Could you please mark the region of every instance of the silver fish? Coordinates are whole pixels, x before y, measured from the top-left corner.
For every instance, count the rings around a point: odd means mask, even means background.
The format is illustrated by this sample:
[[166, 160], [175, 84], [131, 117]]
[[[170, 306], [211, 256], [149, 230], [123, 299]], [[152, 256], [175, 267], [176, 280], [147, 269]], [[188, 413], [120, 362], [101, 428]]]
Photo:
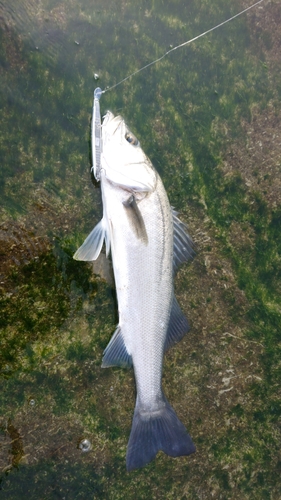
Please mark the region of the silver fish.
[[137, 390], [137, 398], [127, 452], [126, 464], [129, 471], [143, 466], [155, 458], [156, 454], [160, 450], [173, 457], [190, 454], [195, 451], [195, 447], [188, 433], [164, 395], [161, 383], [164, 351], [182, 338], [189, 328], [187, 320], [180, 309], [174, 294], [173, 278], [179, 264], [193, 257], [192, 241], [170, 204], [160, 177], [143, 151], [137, 139], [130, 131], [122, 118], [107, 112], [102, 125], [102, 149], [99, 175], [101, 184], [103, 208], [103, 217], [74, 255], [76, 260], [91, 261], [97, 259], [105, 241], [107, 255], [111, 251], [118, 303], [119, 323], [116, 330], [104, 352], [102, 367], [116, 366], [129, 367], [133, 366]]

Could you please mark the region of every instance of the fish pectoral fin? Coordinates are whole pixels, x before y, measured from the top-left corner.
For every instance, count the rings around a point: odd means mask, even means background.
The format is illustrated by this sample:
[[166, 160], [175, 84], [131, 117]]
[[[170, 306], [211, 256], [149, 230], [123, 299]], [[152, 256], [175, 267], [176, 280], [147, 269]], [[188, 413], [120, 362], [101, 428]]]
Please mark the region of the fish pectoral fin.
[[175, 296], [174, 295], [169, 323], [167, 331], [167, 335], [165, 343], [165, 350], [166, 350], [176, 343], [179, 342], [188, 331], [189, 329], [189, 325], [187, 319], [181, 310]]
[[114, 366], [119, 366], [125, 368], [132, 368], [132, 357], [128, 352], [123, 338], [120, 326], [118, 326], [113, 335], [103, 354], [102, 367], [103, 368]]
[[148, 238], [144, 221], [142, 215], [136, 202], [136, 199], [134, 195], [131, 195], [127, 200], [123, 202], [128, 217], [129, 223], [136, 237], [140, 240], [146, 245], [148, 244]]
[[195, 254], [193, 247], [193, 242], [191, 238], [186, 231], [187, 227], [184, 223], [183, 224], [177, 216], [177, 212], [172, 208], [173, 223], [174, 231], [173, 257], [173, 266], [174, 274], [176, 274], [177, 269], [180, 264], [193, 258]]
[[104, 239], [106, 243], [106, 254], [108, 255], [110, 247], [110, 239], [105, 218], [103, 218], [95, 227], [85, 240], [84, 242], [76, 252], [73, 257], [75, 260], [86, 261], [92, 261], [97, 259], [101, 251], [103, 245]]

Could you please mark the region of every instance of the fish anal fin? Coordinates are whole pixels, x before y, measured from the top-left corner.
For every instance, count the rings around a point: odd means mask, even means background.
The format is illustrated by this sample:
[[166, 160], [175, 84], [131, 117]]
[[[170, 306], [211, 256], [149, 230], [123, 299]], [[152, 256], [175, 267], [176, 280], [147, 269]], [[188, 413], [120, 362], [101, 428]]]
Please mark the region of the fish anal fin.
[[132, 357], [128, 352], [123, 338], [120, 326], [118, 326], [104, 352], [102, 363], [102, 368], [114, 366], [119, 366], [125, 368], [130, 368], [132, 365]]
[[138, 206], [134, 195], [131, 195], [127, 200], [123, 202], [128, 217], [129, 223], [136, 237], [140, 240], [146, 245], [148, 244], [148, 239], [144, 221], [142, 215]]
[[173, 345], [181, 340], [185, 334], [189, 329], [189, 325], [187, 319], [181, 310], [175, 296], [174, 295], [172, 306], [169, 323], [167, 331], [167, 335], [165, 345], [165, 350], [166, 350]]

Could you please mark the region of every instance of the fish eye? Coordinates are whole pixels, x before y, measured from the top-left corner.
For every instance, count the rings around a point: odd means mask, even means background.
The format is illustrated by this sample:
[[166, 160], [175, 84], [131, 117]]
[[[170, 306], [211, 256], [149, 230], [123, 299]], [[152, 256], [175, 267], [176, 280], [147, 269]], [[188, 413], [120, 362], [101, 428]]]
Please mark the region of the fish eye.
[[129, 131], [127, 131], [125, 135], [125, 139], [131, 144], [135, 146], [139, 145], [139, 142], [137, 138]]

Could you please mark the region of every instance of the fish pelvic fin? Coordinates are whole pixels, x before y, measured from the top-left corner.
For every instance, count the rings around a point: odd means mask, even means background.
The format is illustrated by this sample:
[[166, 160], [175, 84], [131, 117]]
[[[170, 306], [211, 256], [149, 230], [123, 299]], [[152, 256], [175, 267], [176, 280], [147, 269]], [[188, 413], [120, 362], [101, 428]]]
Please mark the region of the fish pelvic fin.
[[110, 238], [106, 220], [103, 216], [101, 221], [97, 224], [88, 236], [83, 243], [75, 253], [73, 257], [75, 260], [84, 261], [92, 261], [97, 259], [101, 251], [103, 245], [104, 239], [106, 244], [106, 255], [108, 255], [110, 248]]
[[195, 452], [196, 448], [184, 426], [178, 418], [174, 410], [166, 400], [164, 399], [160, 409], [151, 413], [142, 411], [137, 402], [132, 423], [132, 427], [127, 450], [126, 465], [128, 471], [143, 467], [154, 459], [158, 451], [161, 450], [168, 455], [174, 457], [189, 455]]
[[128, 352], [123, 338], [122, 333], [120, 326], [118, 326], [113, 335], [103, 354], [102, 368], [105, 368], [115, 366], [119, 366], [125, 368], [132, 368], [132, 356]]

